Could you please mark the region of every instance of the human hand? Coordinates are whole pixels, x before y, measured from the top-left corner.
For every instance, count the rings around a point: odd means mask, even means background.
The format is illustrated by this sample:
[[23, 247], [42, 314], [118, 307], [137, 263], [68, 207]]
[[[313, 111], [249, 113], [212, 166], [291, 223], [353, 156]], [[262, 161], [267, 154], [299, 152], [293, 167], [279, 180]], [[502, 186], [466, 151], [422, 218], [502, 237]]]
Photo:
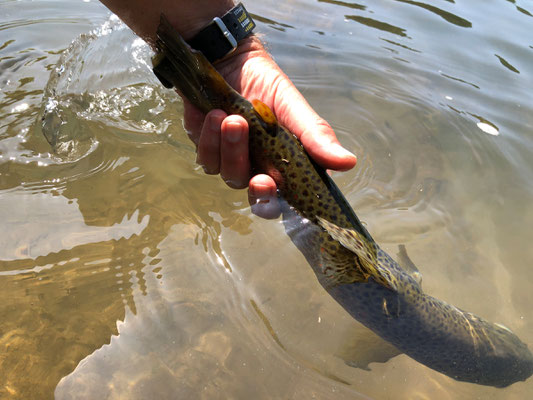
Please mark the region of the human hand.
[[[220, 61], [215, 66], [230, 85], [249, 100], [258, 99], [268, 105], [277, 117], [280, 124], [297, 136], [310, 156], [324, 168], [336, 170], [348, 170], [356, 164], [356, 157], [340, 145], [330, 125], [317, 115], [290, 80], [270, 57], [257, 38], [251, 37], [244, 40], [234, 53]], [[261, 174], [250, 178], [250, 165], [248, 153], [248, 125], [245, 119], [238, 115], [227, 115], [223, 110], [213, 110], [206, 115], [202, 113], [185, 99], [185, 107], [184, 116], [186, 129], [191, 139], [197, 146], [197, 161], [208, 174], [220, 174], [222, 178], [230, 187], [239, 188], [249, 187], [249, 200], [254, 213], [265, 218], [278, 218], [280, 211], [276, 197], [276, 184], [270, 176]]]

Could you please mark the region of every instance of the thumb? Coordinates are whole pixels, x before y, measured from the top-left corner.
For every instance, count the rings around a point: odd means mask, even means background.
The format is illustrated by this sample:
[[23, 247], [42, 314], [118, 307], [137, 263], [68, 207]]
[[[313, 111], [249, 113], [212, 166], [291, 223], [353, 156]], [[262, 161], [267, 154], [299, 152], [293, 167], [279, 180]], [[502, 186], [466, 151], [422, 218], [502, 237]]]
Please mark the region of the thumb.
[[341, 146], [331, 126], [314, 111], [305, 99], [288, 78], [279, 82], [278, 93], [283, 93], [283, 96], [276, 98], [274, 103], [276, 115], [279, 117], [281, 124], [297, 136], [310, 156], [321, 166], [328, 169], [339, 170], [348, 170], [354, 167], [357, 161], [356, 156]]
[[335, 135], [332, 128], [325, 120], [319, 118], [311, 123], [307, 122], [300, 134], [299, 138], [304, 147], [311, 157], [320, 165], [325, 168], [329, 169], [342, 171], [351, 169], [355, 166], [357, 159], [355, 155], [343, 147], [341, 145]]

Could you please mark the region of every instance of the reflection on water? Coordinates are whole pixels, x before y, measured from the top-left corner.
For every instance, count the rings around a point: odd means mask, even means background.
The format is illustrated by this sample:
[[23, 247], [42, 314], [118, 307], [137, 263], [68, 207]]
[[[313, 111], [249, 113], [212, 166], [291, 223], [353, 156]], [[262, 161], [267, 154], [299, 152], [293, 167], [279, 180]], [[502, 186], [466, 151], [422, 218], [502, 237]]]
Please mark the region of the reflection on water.
[[[0, 29], [0, 213], [2, 236], [0, 243], [0, 398], [61, 398], [139, 398], [465, 398], [522, 399], [533, 393], [532, 380], [500, 390], [455, 382], [401, 355], [387, 361], [395, 352], [352, 319], [321, 289], [301, 255], [291, 246], [281, 224], [251, 217], [244, 192], [227, 189], [218, 178], [205, 176], [195, 164], [194, 150], [181, 126], [182, 105], [176, 95], [159, 87], [148, 66], [149, 49], [99, 4], [43, 1], [26, 8], [26, 2], [3, 2]], [[421, 272], [426, 292], [513, 329], [527, 343], [533, 346], [533, 326], [529, 295], [533, 257], [528, 234], [533, 219], [532, 160], [531, 41], [527, 28], [532, 18], [526, 2], [489, 3], [480, 8], [464, 3], [316, 1], [246, 2], [275, 57], [319, 112], [331, 122], [344, 145], [360, 156], [357, 169], [333, 176], [377, 241], [393, 255], [403, 243]]]
[[352, 20], [362, 24], [369, 27], [377, 29], [403, 37], [407, 36], [405, 29], [383, 22], [375, 19], [361, 16], [353, 15], [347, 15], [344, 17], [348, 20]]
[[452, 13], [439, 8], [429, 4], [408, 0], [394, 0], [396, 1], [419, 7], [435, 14], [442, 18], [446, 21], [457, 26], [465, 28], [471, 28], [473, 23], [456, 15]]
[[520, 71], [519, 71], [506, 60], [502, 57], [496, 54], [495, 55], [498, 59], [502, 65], [509, 69], [511, 71], [516, 73], [520, 73]]

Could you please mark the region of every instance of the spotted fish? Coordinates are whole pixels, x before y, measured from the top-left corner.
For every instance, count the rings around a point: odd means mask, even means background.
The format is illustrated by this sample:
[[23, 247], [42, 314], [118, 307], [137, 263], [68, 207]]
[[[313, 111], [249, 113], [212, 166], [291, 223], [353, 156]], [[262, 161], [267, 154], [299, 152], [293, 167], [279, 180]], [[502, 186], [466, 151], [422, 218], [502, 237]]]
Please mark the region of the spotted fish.
[[533, 375], [533, 356], [526, 345], [510, 330], [464, 311], [424, 293], [417, 276], [402, 267], [378, 246], [358, 218], [326, 171], [312, 160], [296, 137], [278, 123], [272, 111], [259, 100], [248, 101], [231, 88], [200, 52], [191, 49], [162, 15], [157, 34], [158, 54], [153, 58], [154, 71], [166, 87], [174, 87], [197, 108], [205, 112], [219, 108], [230, 114], [239, 114], [247, 120], [249, 127], [249, 151], [253, 173], [266, 173], [274, 179], [284, 206], [284, 220], [290, 237], [307, 259], [322, 286], [349, 314], [409, 356], [427, 366], [458, 380], [499, 387], [504, 387]]

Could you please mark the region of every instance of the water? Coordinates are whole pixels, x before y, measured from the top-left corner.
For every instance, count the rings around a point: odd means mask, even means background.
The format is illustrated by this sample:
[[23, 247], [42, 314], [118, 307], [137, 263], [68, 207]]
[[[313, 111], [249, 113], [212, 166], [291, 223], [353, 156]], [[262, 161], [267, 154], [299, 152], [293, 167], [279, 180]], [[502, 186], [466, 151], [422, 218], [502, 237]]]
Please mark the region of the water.
[[[1, 1], [0, 6], [0, 229], [0, 397], [17, 399], [74, 398], [228, 398], [523, 399], [533, 394], [533, 379], [502, 390], [457, 382], [400, 355], [384, 363], [371, 362], [387, 351], [385, 345], [349, 317], [318, 285], [309, 267], [285, 235], [281, 223], [258, 219], [249, 212], [245, 192], [227, 189], [218, 177], [205, 176], [195, 164], [194, 149], [182, 128], [180, 98], [159, 86], [148, 66], [149, 49], [97, 2]], [[531, 310], [533, 197], [533, 99], [529, 92], [533, 82], [533, 8], [527, 1], [395, 1], [353, 2], [301, 0], [280, 3], [268, 0], [246, 2], [275, 58], [319, 113], [333, 125], [342, 143], [360, 157], [355, 170], [333, 176], [376, 240], [392, 255], [402, 243], [422, 273], [425, 292], [513, 329], [522, 340], [533, 346], [533, 314]], [[348, 367], [342, 359], [358, 363], [368, 369]]]

